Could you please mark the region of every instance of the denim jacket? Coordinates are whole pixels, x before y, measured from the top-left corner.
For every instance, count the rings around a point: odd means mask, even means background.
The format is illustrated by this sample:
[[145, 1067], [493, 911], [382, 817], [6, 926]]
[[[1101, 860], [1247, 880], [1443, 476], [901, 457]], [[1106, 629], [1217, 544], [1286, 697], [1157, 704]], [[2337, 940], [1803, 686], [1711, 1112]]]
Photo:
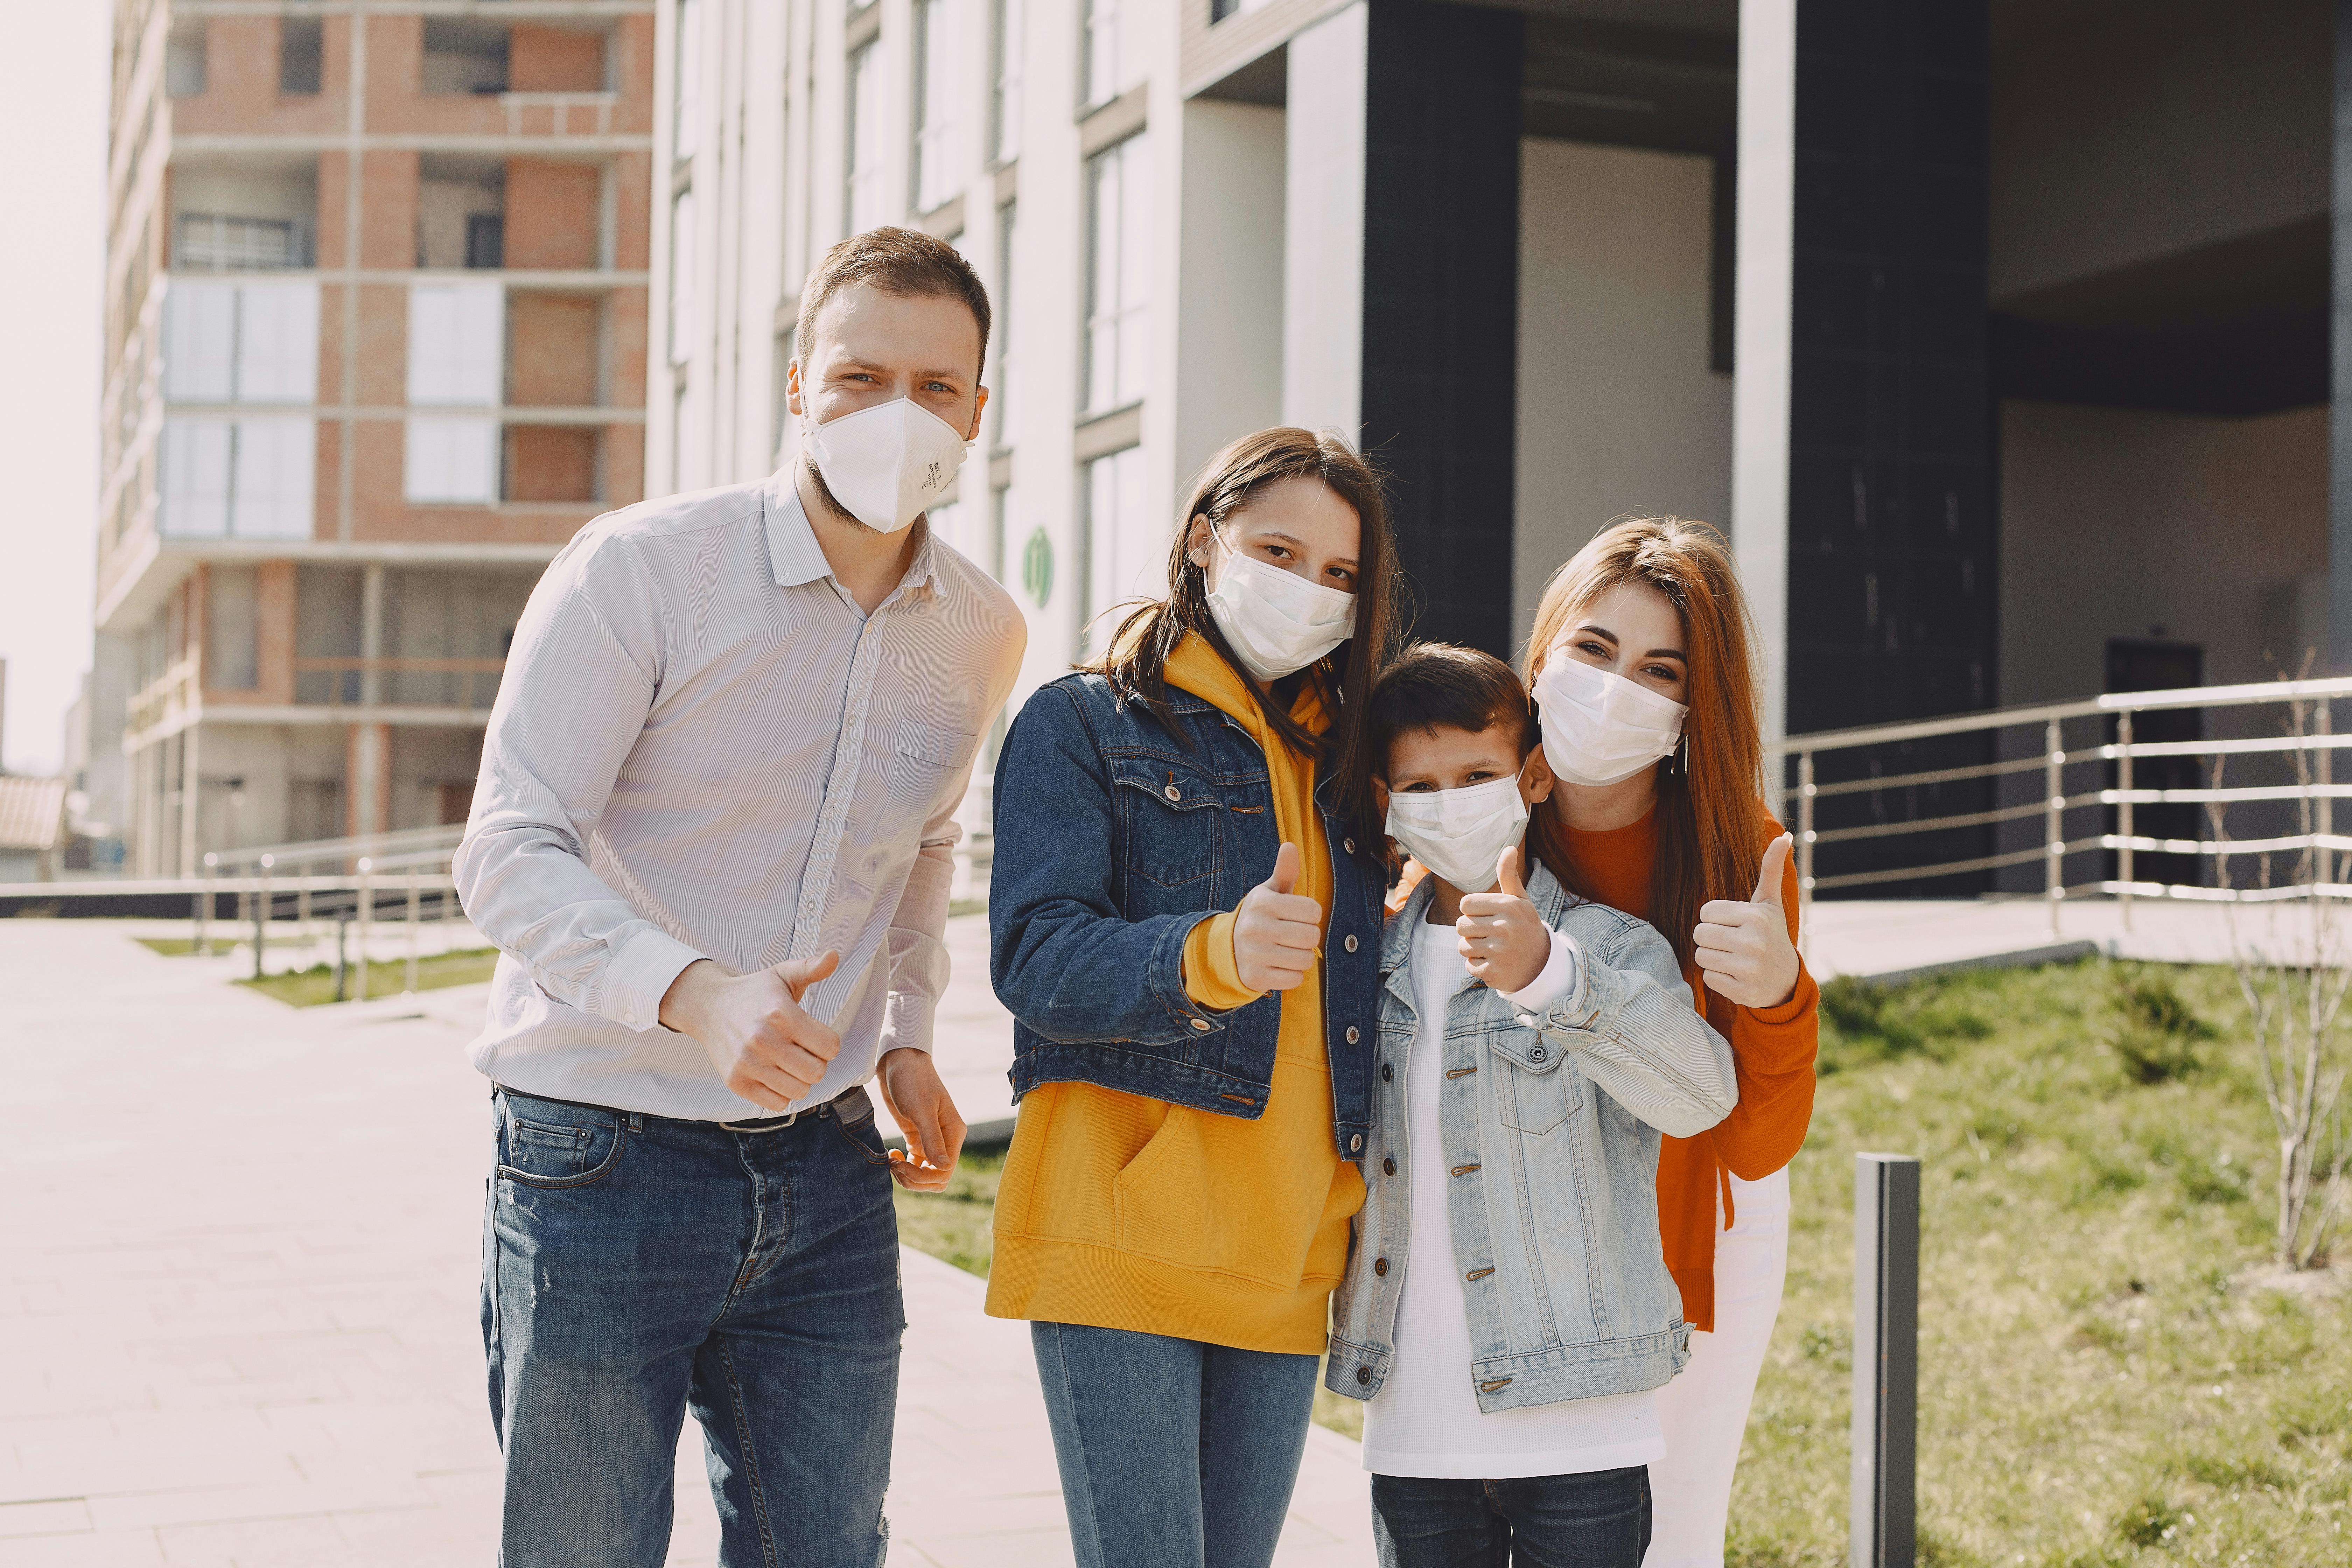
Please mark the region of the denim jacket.
[[[1173, 732], [1139, 704], [1118, 700], [1102, 676], [1076, 673], [1038, 689], [1024, 707], [1002, 747], [994, 783], [994, 852], [990, 897], [992, 983], [1015, 1021], [1012, 1084], [1016, 1100], [1045, 1082], [1081, 1081], [1244, 1120], [1260, 1118], [1270, 1092], [1282, 999], [1278, 993], [1221, 1014], [1187, 996], [1180, 961], [1189, 932], [1271, 876], [1278, 843], [1266, 758], [1256, 741], [1209, 701], [1171, 687]], [[1336, 1146], [1343, 1158], [1360, 1163], [1370, 1133], [1371, 1072], [1378, 1001], [1382, 885], [1372, 845], [1358, 845], [1327, 786], [1316, 792], [1334, 877], [1321, 966]]]
[[[1413, 930], [1425, 920], [1433, 887], [1425, 880], [1388, 924], [1381, 947], [1381, 1068], [1368, 1202], [1357, 1219], [1347, 1277], [1336, 1297], [1326, 1384], [1335, 1392], [1367, 1400], [1378, 1393], [1391, 1364], [1396, 1314], [1407, 1267], [1452, 1267], [1461, 1278], [1473, 1347], [1471, 1376], [1482, 1412], [1647, 1390], [1668, 1383], [1690, 1355], [1678, 1290], [1664, 1262], [1654, 1188], [1661, 1132], [1691, 1137], [1720, 1121], [1738, 1100], [1731, 1049], [1696, 1011], [1668, 942], [1649, 925], [1614, 909], [1572, 898], [1538, 862], [1528, 876], [1527, 893], [1548, 926], [1570, 937], [1579, 952], [1573, 981], [1537, 1016], [1523, 1012], [1474, 976], [1448, 1002], [1444, 1035], [1443, 1150], [1408, 1148], [1405, 1064], [1418, 1028], [1411, 965]], [[1452, 1236], [1410, 1237], [1412, 1160], [1440, 1160], [1453, 1173], [1447, 1206]]]

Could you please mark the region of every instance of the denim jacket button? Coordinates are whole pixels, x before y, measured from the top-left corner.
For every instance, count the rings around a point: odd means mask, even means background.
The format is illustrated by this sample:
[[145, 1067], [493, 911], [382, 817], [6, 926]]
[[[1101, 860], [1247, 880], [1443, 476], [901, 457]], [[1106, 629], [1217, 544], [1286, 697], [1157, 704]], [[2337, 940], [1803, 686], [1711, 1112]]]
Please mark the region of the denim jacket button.
[[1371, 1379], [1371, 1374], [1369, 1367], [1358, 1367], [1356, 1374], [1356, 1378], [1360, 1384], [1369, 1384]]
[[1530, 1062], [1539, 1063], [1543, 1062], [1547, 1057], [1546, 1047], [1538, 1044], [1532, 1047], [1528, 1053]]
[[1181, 790], [1176, 785], [1171, 784], [1165, 786], [1162, 793], [1171, 802], [1181, 801]]
[[1349, 1148], [1351, 1152], [1359, 1152], [1362, 1150], [1363, 1141], [1362, 1135], [1358, 1134], [1350, 1136]]
[[1383, 1257], [1376, 1259], [1374, 1266], [1374, 1271], [1377, 1276], [1385, 1277], [1389, 1270], [1388, 1260]]
[[1392, 1081], [1393, 1076], [1392, 1067], [1387, 1063], [1383, 1063], [1381, 1069], [1381, 1076], [1384, 1081]]
[[[1350, 837], [1343, 839], [1343, 847], [1344, 852], [1351, 855], [1355, 853], [1356, 847], [1355, 840]], [[1369, 1374], [1368, 1372], [1360, 1374], [1363, 1380], [1368, 1380]]]
[[1345, 1032], [1345, 1039], [1350, 1045], [1358, 1043], [1360, 1039], [1360, 1029], [1355, 1026], [1349, 1026]]
[[1208, 1020], [1196, 1018], [1192, 1021], [1192, 1026], [1196, 1032], [1208, 1032], [1212, 1026]]
[[1393, 1176], [1396, 1173], [1396, 1163], [1392, 1157], [1384, 1158], [1382, 1167], [1384, 1174]]
[[1345, 937], [1343, 945], [1346, 952], [1352, 953], [1358, 951], [1359, 943], [1357, 936], [1351, 932]]

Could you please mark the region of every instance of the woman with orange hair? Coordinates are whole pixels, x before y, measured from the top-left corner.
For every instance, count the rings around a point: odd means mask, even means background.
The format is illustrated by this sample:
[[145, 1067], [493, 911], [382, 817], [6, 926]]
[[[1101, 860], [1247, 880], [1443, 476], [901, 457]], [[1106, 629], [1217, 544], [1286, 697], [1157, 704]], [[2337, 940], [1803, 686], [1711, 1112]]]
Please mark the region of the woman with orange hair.
[[1693, 1138], [1664, 1138], [1657, 1175], [1661, 1239], [1693, 1333], [1691, 1363], [1660, 1392], [1667, 1458], [1651, 1467], [1654, 1531], [1644, 1568], [1720, 1568], [1733, 1470], [1785, 1280], [1789, 1208], [1787, 1165], [1805, 1140], [1814, 1090], [1819, 991], [1795, 952], [1797, 896], [1787, 838], [1760, 800], [1763, 773], [1748, 609], [1727, 544], [1708, 525], [1670, 516], [1618, 518], [1553, 574], [1539, 603], [1525, 660], [1557, 789], [1530, 822], [1528, 847], [1569, 890], [1650, 921], [1670, 942], [1708, 1021], [1732, 1046], [1739, 1104], [1719, 1125]]

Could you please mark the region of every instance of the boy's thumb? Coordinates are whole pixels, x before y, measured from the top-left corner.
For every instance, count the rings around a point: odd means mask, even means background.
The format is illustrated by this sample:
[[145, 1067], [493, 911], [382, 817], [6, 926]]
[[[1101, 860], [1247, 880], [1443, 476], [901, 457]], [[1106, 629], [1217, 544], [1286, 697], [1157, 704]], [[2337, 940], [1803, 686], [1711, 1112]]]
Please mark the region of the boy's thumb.
[[1511, 897], [1525, 898], [1526, 890], [1520, 866], [1520, 850], [1517, 846], [1503, 849], [1497, 864], [1498, 889], [1501, 892]]

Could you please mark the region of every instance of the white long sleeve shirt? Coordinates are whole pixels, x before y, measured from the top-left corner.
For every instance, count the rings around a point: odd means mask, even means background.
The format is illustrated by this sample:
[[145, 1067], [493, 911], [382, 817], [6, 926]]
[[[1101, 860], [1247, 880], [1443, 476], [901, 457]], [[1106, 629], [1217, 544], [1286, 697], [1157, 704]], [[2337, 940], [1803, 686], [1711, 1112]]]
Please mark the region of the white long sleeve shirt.
[[840, 966], [803, 1004], [841, 1033], [842, 1051], [800, 1106], [824, 1102], [865, 1081], [887, 1049], [930, 1047], [934, 1009], [948, 977], [945, 930], [961, 803], [981, 740], [1013, 687], [1026, 639], [1020, 611], [988, 574], [927, 531], [903, 580], [869, 616], [834, 578], [786, 470], [761, 481], [640, 503], [596, 520], [555, 557], [521, 616], [485, 741], [481, 773], [455, 875], [467, 914], [502, 952], [474, 1065], [502, 1085], [527, 1093], [684, 1119], [739, 1120], [772, 1114], [727, 1089], [700, 1044], [658, 1025], [659, 1002], [680, 970], [705, 956], [740, 973], [838, 949]]

